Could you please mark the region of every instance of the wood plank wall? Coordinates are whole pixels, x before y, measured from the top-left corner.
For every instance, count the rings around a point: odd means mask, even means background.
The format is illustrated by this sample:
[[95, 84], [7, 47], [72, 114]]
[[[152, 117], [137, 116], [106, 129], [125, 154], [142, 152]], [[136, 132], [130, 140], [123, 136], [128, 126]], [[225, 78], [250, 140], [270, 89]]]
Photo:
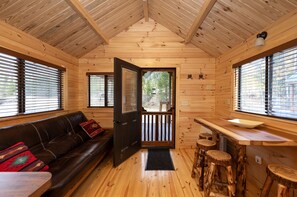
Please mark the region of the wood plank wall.
[[[198, 137], [199, 127], [193, 123], [193, 118], [198, 116], [203, 117], [211, 117], [214, 115], [215, 99], [215, 58], [213, 58], [198, 48], [191, 44], [185, 45], [183, 39], [161, 25], [152, 20], [144, 23], [144, 18], [130, 27], [125, 31], [112, 38], [109, 45], [103, 45], [94, 50], [83, 57], [79, 59], [80, 71], [79, 83], [80, 101], [80, 107], [88, 118], [95, 118], [104, 127], [109, 128], [113, 127], [113, 108], [87, 108], [88, 97], [86, 72], [113, 72], [113, 57], [118, 57], [141, 67], [172, 67], [176, 68], [177, 74], [177, 85], [176, 89], [177, 93], [176, 109], [177, 115], [177, 128], [176, 147], [194, 147], [196, 137]], [[200, 70], [206, 75], [206, 80], [199, 80], [198, 77]], [[188, 74], [192, 74], [193, 80], [186, 79]]]
[[[215, 109], [216, 116], [227, 118], [235, 117], [263, 121], [267, 125], [273, 127], [277, 127], [285, 129], [289, 132], [293, 132], [297, 134], [297, 125], [296, 121], [289, 121], [277, 119], [266, 118], [234, 112], [232, 107], [233, 95], [233, 79], [232, 64], [239, 62], [269, 50], [296, 39], [297, 37], [297, 11], [295, 11], [282, 18], [278, 21], [265, 29], [268, 33], [265, 43], [265, 46], [259, 47], [254, 47], [256, 35], [253, 36], [240, 45], [236, 47], [229, 52], [221, 56], [217, 59], [216, 72], [216, 111]], [[247, 148], [248, 160], [248, 169], [247, 196], [254, 197], [259, 196], [260, 190], [264, 182], [266, 175], [265, 168], [268, 163], [278, 163], [287, 165], [296, 168], [297, 159], [296, 156], [297, 148], [293, 147], [264, 147], [250, 146]], [[259, 155], [263, 160], [262, 165], [255, 163], [255, 155]], [[276, 196], [275, 192], [276, 188], [274, 184], [273, 191], [269, 196]], [[297, 196], [297, 192], [295, 190], [295, 196]]]
[[66, 68], [66, 71], [64, 81], [64, 110], [62, 111], [35, 114], [33, 115], [25, 115], [16, 117], [4, 118], [0, 118], [0, 127], [12, 125], [41, 119], [66, 113], [73, 111], [78, 110], [78, 96], [77, 92], [78, 88], [78, 59], [65, 53], [64, 52], [45, 43], [24, 32], [21, 31], [1, 21], [0, 22], [0, 51], [4, 52], [7, 50], [20, 54], [44, 61], [45, 62]]

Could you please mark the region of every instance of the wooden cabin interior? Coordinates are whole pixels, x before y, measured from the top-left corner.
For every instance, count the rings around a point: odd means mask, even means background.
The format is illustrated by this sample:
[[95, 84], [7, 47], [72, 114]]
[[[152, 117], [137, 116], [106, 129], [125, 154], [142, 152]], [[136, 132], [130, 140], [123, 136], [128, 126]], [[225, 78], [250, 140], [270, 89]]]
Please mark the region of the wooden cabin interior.
[[[3, 135], [9, 128], [34, 122], [79, 111], [83, 113], [88, 120], [92, 119], [98, 122], [102, 128], [114, 130], [114, 147], [109, 147], [110, 151], [90, 168], [87, 173], [64, 193], [58, 196], [186, 196], [208, 196], [208, 188], [212, 196], [297, 196], [297, 108], [293, 106], [297, 101], [297, 92], [294, 88], [297, 82], [297, 45], [297, 0], [120, 0], [0, 0], [0, 156], [10, 145], [3, 145], [5, 136], [8, 141], [15, 137]], [[122, 97], [125, 88], [129, 95], [129, 87], [124, 87], [121, 75], [117, 75], [115, 70], [116, 62], [121, 65], [127, 64], [139, 67], [143, 76], [149, 72], [165, 72], [170, 74], [169, 90], [171, 100], [166, 103], [165, 111], [162, 116], [163, 105], [160, 100], [160, 115], [144, 110], [137, 114], [139, 123], [137, 148], [119, 165], [113, 166], [113, 155], [118, 149], [115, 138], [121, 136], [114, 112], [124, 114], [124, 103], [128, 103], [127, 112], [132, 111], [140, 98]], [[58, 86], [59, 94], [57, 107], [34, 111], [28, 110], [25, 102], [27, 89], [18, 88], [13, 96], [17, 96], [17, 101], [9, 101], [6, 91], [5, 77], [15, 72], [16, 68], [5, 62], [7, 55], [18, 59], [16, 64], [26, 66], [27, 62], [33, 62], [33, 75], [46, 75], [39, 64], [56, 69], [61, 73]], [[199, 182], [198, 176], [191, 176], [193, 165], [197, 151], [196, 144], [200, 133], [210, 133], [221, 151], [230, 152], [232, 157], [233, 177], [226, 182], [225, 170], [219, 171], [214, 177], [210, 177], [210, 163], [202, 165], [206, 172], [197, 171], [203, 183]], [[147, 161], [148, 151], [152, 147], [169, 147], [175, 170], [145, 170]], [[151, 115], [159, 119], [151, 119], [151, 126], [163, 121], [163, 117], [170, 114], [170, 139], [159, 137], [164, 143], [150, 143], [149, 134], [145, 134], [142, 117]], [[0, 196], [26, 196], [29, 187], [20, 185], [16, 188], [12, 179], [5, 178], [4, 172], [0, 172]], [[103, 84], [109, 88], [103, 88], [104, 104], [92, 104], [92, 83], [91, 76], [104, 76]], [[291, 168], [286, 172], [288, 177], [275, 178], [271, 188], [264, 187], [270, 164], [278, 164]], [[262, 122], [264, 124], [254, 129], [249, 129], [233, 126], [226, 121], [237, 118]], [[272, 58], [279, 54], [290, 55], [290, 60], [279, 59], [281, 66], [278, 73], [284, 78], [280, 79], [274, 69], [270, 69], [269, 65], [278, 64]], [[28, 178], [24, 181], [38, 186], [32, 188], [35, 196], [39, 196], [51, 186], [50, 177], [43, 191], [37, 183]], [[272, 95], [277, 88], [274, 82], [276, 78], [284, 81], [281, 97]], [[133, 79], [133, 75], [127, 71], [127, 84], [133, 84], [140, 88], [144, 83]], [[256, 75], [260, 82], [248, 78], [244, 84], [244, 70], [250, 65], [256, 65], [252, 71], [248, 70], [245, 76]], [[18, 77], [16, 84], [26, 86], [27, 80]], [[158, 94], [159, 89], [151, 89], [150, 95]], [[35, 149], [29, 145], [24, 137], [25, 143], [34, 154]], [[17, 112], [9, 113], [10, 107], [16, 108]], [[209, 183], [224, 181], [212, 187]], [[47, 146], [39, 136], [45, 151]], [[232, 150], [242, 156], [232, 156]], [[61, 164], [60, 168], [67, 168], [66, 163]], [[261, 44], [254, 45], [257, 40], [261, 40]], [[116, 104], [122, 108], [116, 112]], [[45, 192], [44, 196], [56, 196]], [[253, 91], [256, 86], [263, 89]], [[264, 63], [260, 68], [260, 58]], [[137, 109], [142, 106], [137, 104]]]

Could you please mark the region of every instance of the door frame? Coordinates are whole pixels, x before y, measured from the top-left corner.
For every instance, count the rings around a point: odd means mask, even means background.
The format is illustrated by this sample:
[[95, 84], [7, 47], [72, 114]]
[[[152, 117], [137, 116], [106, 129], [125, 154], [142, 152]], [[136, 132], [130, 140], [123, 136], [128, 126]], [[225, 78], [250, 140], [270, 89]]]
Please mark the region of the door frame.
[[[172, 140], [173, 144], [168, 146], [168, 144], [163, 142], [158, 142], [159, 146], [154, 145], [154, 143], [150, 143], [153, 145], [143, 144], [142, 139], [141, 141], [141, 146], [142, 148], [161, 147], [171, 148], [175, 149], [176, 147], [176, 134], [177, 128], [176, 124], [177, 120], [177, 99], [176, 95], [177, 89], [176, 90], [177, 84], [177, 68], [175, 67], [162, 67], [158, 68], [154, 67], [141, 67], [141, 79], [145, 72], [152, 71], [150, 72], [157, 71], [155, 72], [161, 71], [163, 72], [170, 71], [168, 72], [172, 71], [173, 75], [173, 81], [171, 89], [172, 91], [172, 96], [171, 94], [172, 100], [172, 105], [175, 106], [171, 109], [173, 110], [172, 113]], [[142, 105], [142, 95], [143, 97], [142, 90], [142, 83], [141, 86], [141, 107]], [[142, 109], [141, 112], [141, 118], [142, 120], [143, 111]], [[141, 132], [142, 134], [142, 129]]]

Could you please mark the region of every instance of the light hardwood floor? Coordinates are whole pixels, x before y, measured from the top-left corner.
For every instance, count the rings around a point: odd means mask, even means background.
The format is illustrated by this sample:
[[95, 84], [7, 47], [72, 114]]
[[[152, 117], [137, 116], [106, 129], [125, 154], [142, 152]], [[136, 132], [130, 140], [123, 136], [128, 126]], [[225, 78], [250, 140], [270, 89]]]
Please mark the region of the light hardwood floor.
[[175, 171], [145, 171], [145, 167], [147, 158], [147, 149], [142, 149], [126, 161], [116, 168], [113, 168], [112, 163], [112, 153], [97, 167], [77, 190], [73, 194], [74, 197], [89, 197], [93, 196], [102, 197], [138, 197], [142, 196], [149, 197], [147, 196], [174, 197], [174, 196], [181, 197], [202, 197], [202, 195], [197, 188], [196, 181], [191, 178], [191, 170], [194, 154], [194, 149], [189, 149], [171, 150], [171, 155], [174, 163]]

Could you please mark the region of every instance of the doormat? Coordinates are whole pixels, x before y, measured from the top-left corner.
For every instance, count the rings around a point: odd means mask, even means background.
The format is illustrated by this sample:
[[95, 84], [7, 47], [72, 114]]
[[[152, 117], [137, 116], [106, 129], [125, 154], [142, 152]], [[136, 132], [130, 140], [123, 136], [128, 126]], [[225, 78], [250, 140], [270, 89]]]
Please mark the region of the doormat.
[[169, 149], [164, 149], [148, 149], [148, 155], [147, 162], [145, 170], [175, 170], [174, 167], [171, 157]]

